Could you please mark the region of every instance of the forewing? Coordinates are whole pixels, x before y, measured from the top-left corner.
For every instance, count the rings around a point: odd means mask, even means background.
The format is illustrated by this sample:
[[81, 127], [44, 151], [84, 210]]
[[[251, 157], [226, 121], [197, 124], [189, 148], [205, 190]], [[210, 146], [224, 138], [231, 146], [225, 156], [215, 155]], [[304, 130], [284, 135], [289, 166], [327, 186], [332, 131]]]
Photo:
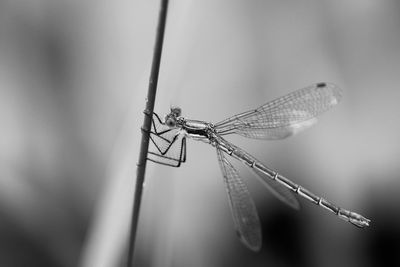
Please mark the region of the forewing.
[[254, 251], [259, 251], [261, 247], [262, 242], [260, 222], [255, 205], [244, 182], [241, 179], [238, 173], [229, 161], [225, 157], [222, 151], [217, 148], [218, 159], [224, 179], [234, 223], [236, 230], [241, 241], [249, 248]]
[[241, 113], [218, 123], [215, 126], [218, 132], [222, 135], [235, 133], [250, 138], [271, 140], [286, 138], [311, 126], [317, 122], [316, 116], [326, 111], [337, 104], [341, 98], [341, 91], [336, 85], [329, 83], [317, 83], [293, 92], [263, 105], [256, 109]]

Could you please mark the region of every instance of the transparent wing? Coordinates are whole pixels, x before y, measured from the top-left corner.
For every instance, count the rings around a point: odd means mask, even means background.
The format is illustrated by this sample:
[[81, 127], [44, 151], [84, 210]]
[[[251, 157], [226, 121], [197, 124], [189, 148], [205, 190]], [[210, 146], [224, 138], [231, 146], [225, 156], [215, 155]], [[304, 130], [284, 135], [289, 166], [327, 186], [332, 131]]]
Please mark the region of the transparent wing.
[[291, 207], [297, 210], [300, 209], [300, 205], [297, 199], [290, 190], [281, 185], [267, 177], [265, 176], [267, 175], [253, 168], [251, 168], [252, 172], [256, 175], [263, 181], [265, 186], [273, 195], [286, 204]]
[[[297, 199], [291, 191], [282, 185], [271, 179], [274, 178], [262, 172], [247, 164], [244, 164], [250, 168], [250, 169], [269, 191], [276, 197], [284, 203], [293, 208], [297, 210], [300, 209], [300, 205]], [[235, 153], [239, 155], [243, 158], [247, 158], [254, 162], [257, 162], [258, 165], [264, 165], [260, 161], [239, 147], [232, 144], [228, 142], [230, 146], [231, 146], [235, 149]]]
[[311, 126], [317, 122], [316, 116], [336, 105], [341, 100], [341, 91], [336, 85], [328, 83], [317, 83], [293, 92], [263, 105], [256, 109], [241, 113], [215, 124], [217, 131], [222, 135], [231, 134], [235, 133], [249, 138], [273, 140], [274, 139], [280, 139], [288, 137]]
[[259, 251], [262, 243], [261, 230], [260, 224], [256, 208], [245, 184], [241, 179], [238, 173], [228, 160], [225, 157], [222, 151], [217, 148], [218, 159], [223, 175], [232, 214], [236, 230], [241, 241], [249, 248], [254, 251]]

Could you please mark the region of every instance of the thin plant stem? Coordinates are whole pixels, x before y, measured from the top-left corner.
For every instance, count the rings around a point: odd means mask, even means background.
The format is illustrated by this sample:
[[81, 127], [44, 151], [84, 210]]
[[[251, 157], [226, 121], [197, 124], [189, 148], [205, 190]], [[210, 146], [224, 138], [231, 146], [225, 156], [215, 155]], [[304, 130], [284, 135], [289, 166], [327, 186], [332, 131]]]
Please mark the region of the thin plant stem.
[[165, 29], [168, 5], [168, 0], [161, 0], [161, 7], [159, 13], [159, 17], [156, 35], [154, 51], [150, 77], [147, 97], [146, 102], [146, 107], [144, 111], [144, 120], [142, 128], [142, 134], [139, 158], [137, 165], [137, 176], [136, 180], [131, 225], [127, 266], [131, 267], [133, 263], [135, 244], [136, 235], [142, 195], [145, 176], [148, 149], [151, 126], [151, 122], [154, 106], [156, 94], [162, 50]]

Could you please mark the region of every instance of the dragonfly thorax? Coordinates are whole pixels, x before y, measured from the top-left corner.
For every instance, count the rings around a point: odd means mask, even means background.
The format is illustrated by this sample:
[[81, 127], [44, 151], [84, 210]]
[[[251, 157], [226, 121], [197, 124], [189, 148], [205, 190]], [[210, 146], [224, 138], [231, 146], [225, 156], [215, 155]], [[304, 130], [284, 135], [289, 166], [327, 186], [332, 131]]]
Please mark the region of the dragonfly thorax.
[[204, 121], [192, 120], [185, 120], [185, 118], [181, 127], [190, 137], [205, 137], [209, 139], [214, 135], [211, 134], [215, 132], [213, 124]]
[[211, 123], [203, 121], [186, 119], [181, 116], [181, 109], [178, 107], [171, 107], [170, 113], [166, 115], [164, 120], [164, 124], [171, 128], [180, 128], [186, 132], [189, 137], [205, 137], [211, 140], [215, 131], [215, 126]]

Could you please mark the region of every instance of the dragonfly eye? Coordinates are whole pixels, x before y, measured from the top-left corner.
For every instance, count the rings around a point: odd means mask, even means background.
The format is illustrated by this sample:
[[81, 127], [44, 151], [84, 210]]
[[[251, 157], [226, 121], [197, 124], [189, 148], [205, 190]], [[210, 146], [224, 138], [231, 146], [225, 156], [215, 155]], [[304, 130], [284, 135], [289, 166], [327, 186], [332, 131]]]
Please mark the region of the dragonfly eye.
[[166, 119], [166, 125], [170, 127], [172, 127], [176, 126], [176, 122], [175, 118], [169, 117]]
[[181, 108], [177, 107], [171, 107], [171, 113], [175, 114], [176, 118], [177, 117], [181, 116], [181, 111], [182, 113]]

